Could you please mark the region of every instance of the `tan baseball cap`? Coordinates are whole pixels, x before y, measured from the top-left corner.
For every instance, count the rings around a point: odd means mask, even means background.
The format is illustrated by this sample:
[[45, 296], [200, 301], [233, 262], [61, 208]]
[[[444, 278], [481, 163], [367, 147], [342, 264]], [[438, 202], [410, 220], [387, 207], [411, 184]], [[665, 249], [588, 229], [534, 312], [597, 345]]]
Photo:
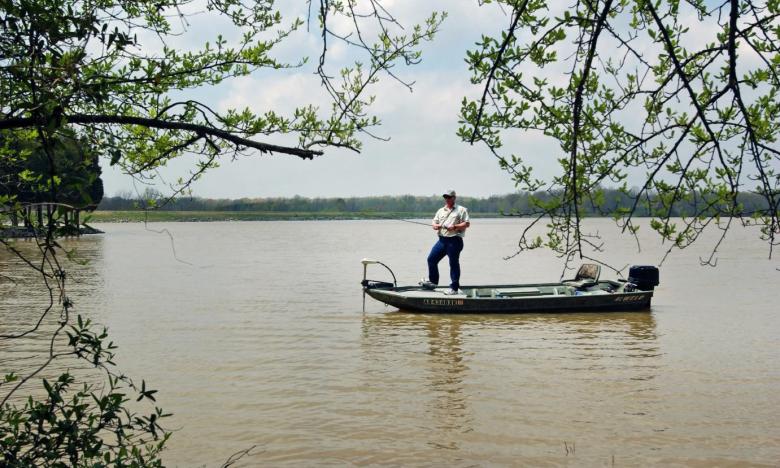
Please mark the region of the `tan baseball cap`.
[[447, 198], [448, 197], [456, 197], [456, 193], [455, 190], [448, 190], [443, 193], [443, 197]]

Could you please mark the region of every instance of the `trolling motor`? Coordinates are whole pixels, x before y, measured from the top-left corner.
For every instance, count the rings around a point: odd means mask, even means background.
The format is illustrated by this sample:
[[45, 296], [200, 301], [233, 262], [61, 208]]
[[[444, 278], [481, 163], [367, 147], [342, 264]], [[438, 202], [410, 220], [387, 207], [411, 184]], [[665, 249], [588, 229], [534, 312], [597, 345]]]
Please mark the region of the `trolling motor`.
[[[385, 289], [397, 287], [397, 281], [393, 271], [388, 266], [383, 263], [373, 259], [363, 258], [361, 262], [364, 268], [364, 275], [361, 284], [365, 289]], [[367, 279], [367, 266], [370, 264], [379, 264], [388, 270], [393, 278], [393, 283], [382, 281], [371, 280]]]
[[[393, 271], [388, 266], [383, 263], [373, 259], [363, 258], [361, 262], [364, 268], [364, 272], [363, 279], [361, 283], [363, 287], [363, 313], [365, 313], [365, 308], [366, 302], [365, 298], [367, 289], [391, 289], [397, 287], [397, 281]], [[367, 268], [369, 264], [378, 264], [384, 267], [389, 271], [393, 278], [393, 283], [383, 281], [369, 280], [367, 278]]]

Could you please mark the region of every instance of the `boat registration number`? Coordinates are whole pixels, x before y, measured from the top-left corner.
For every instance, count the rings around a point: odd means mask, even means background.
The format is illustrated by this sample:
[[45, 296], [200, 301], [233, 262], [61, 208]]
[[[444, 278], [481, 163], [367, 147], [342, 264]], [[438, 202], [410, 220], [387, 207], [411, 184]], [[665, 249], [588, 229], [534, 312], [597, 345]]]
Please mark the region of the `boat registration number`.
[[424, 304], [427, 305], [450, 306], [461, 306], [465, 303], [463, 300], [453, 299], [424, 299]]
[[622, 296], [615, 298], [615, 302], [632, 302], [637, 301], [643, 298], [643, 296], [641, 295], [629, 295], [627, 296]]

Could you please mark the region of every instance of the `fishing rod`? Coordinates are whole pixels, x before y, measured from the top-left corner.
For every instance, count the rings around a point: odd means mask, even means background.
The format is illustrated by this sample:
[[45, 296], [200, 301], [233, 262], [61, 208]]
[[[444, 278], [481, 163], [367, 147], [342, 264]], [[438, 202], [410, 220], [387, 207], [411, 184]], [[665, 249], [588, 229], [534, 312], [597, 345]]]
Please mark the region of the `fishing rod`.
[[432, 226], [432, 224], [400, 218], [386, 216], [378, 215], [367, 213], [360, 213], [363, 215], [370, 218], [375, 218], [389, 220], [398, 221], [430, 227]]
[[[397, 221], [401, 221], [403, 222], [431, 227], [433, 223], [428, 223], [416, 221], [400, 218], [378, 215], [379, 214], [368, 213], [362, 212], [361, 214], [368, 217]], [[449, 220], [450, 216], [454, 211], [451, 211], [442, 223], [442, 225], [446, 223]]]

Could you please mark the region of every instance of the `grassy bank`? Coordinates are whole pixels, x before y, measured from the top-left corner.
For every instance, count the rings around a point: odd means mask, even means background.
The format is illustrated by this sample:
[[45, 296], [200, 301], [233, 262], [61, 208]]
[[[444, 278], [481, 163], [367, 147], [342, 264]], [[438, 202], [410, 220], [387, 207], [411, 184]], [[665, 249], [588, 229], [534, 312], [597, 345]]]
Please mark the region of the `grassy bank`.
[[[142, 222], [146, 219], [150, 222], [198, 222], [221, 221], [261, 221], [284, 220], [343, 220], [366, 219], [427, 219], [432, 217], [432, 213], [390, 212], [368, 212], [364, 213], [348, 212], [277, 212], [255, 211], [113, 211], [100, 210], [90, 214], [89, 222]], [[472, 214], [472, 217], [500, 217], [499, 213]]]

